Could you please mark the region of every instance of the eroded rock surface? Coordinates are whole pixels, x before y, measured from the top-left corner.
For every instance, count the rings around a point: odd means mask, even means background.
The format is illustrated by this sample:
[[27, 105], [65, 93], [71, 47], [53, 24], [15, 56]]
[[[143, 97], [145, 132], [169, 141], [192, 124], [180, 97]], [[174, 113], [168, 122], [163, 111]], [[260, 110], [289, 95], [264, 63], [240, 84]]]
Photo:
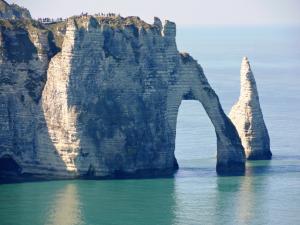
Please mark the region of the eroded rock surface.
[[108, 177], [168, 175], [173, 173], [178, 167], [174, 154], [177, 116], [179, 106], [182, 99], [196, 99], [202, 103], [216, 130], [217, 142], [217, 171], [221, 174], [244, 172], [245, 156], [236, 128], [224, 113], [215, 92], [210, 86], [199, 64], [188, 54], [178, 52], [175, 40], [176, 28], [174, 23], [167, 20], [163, 26], [157, 17], [153, 25], [148, 24], [136, 17], [123, 18], [119, 16], [107, 17], [82, 16], [70, 18], [66, 21], [49, 25], [44, 25], [31, 20], [26, 22], [1, 21], [0, 56], [0, 157], [11, 158], [20, 166], [22, 174], [54, 178], [69, 177]]
[[0, 0], [0, 18], [7, 19], [31, 19], [31, 16], [29, 11], [25, 8], [19, 6], [15, 4], [9, 4], [5, 1], [4, 0]]
[[268, 131], [265, 124], [262, 112], [260, 105], [256, 82], [254, 77], [247, 57], [244, 57], [241, 66], [241, 73], [240, 77], [241, 81], [241, 85], [240, 96], [238, 101], [232, 108], [229, 117], [232, 121], [237, 129], [243, 145], [246, 155], [247, 159], [251, 159], [255, 160], [260, 159], [269, 159], [273, 156], [270, 150], [270, 141]]

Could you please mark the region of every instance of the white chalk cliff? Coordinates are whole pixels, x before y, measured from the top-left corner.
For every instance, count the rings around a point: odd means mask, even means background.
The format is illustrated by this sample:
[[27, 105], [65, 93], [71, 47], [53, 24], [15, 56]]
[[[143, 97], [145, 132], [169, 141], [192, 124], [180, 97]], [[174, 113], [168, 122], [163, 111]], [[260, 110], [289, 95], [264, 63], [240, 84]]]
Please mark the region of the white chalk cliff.
[[0, 18], [11, 19], [31, 19], [31, 16], [29, 11], [25, 8], [19, 6], [15, 4], [9, 4], [5, 1], [4, 0], [0, 0]]
[[245, 154], [236, 128], [224, 112], [216, 94], [209, 84], [200, 65], [189, 54], [178, 52], [176, 44], [176, 24], [167, 20], [163, 25], [157, 17], [152, 24], [147, 24], [138, 17], [104, 16], [95, 16], [83, 15], [46, 25], [32, 19], [8, 19], [0, 15], [0, 180], [2, 175], [14, 174], [26, 179], [31, 177], [46, 178], [109, 177], [115, 178], [127, 176], [159, 176], [172, 174], [178, 167], [174, 153], [175, 145], [177, 113], [181, 101], [187, 99], [197, 100], [201, 102], [215, 128], [217, 141], [217, 173], [222, 174], [243, 173], [245, 169]]
[[262, 112], [260, 105], [258, 93], [255, 79], [253, 74], [251, 70], [250, 64], [247, 58], [248, 57], [244, 57], [241, 66], [241, 70], [240, 75], [241, 83], [240, 96], [238, 101], [232, 108], [229, 117], [234, 124], [238, 132], [242, 142], [245, 152], [247, 159], [257, 160], [260, 159], [270, 159], [272, 155], [270, 148], [270, 141], [268, 131], [265, 124]]

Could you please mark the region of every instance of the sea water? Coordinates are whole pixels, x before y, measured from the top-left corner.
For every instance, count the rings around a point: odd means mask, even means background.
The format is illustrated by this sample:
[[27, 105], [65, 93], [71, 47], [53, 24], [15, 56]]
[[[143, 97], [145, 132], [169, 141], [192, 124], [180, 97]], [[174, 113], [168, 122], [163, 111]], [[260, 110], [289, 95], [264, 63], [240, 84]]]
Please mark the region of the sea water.
[[177, 32], [177, 44], [179, 50], [189, 52], [201, 65], [211, 85], [218, 94], [225, 113], [229, 113], [230, 109], [239, 97], [239, 74], [240, 64], [243, 56], [248, 56], [256, 79], [263, 114], [270, 135], [273, 157], [272, 161], [259, 161], [247, 162], [246, 176], [226, 177], [218, 177], [215, 172], [216, 138], [213, 127], [200, 103], [196, 101], [183, 101], [180, 107], [177, 124], [176, 153], [180, 168], [175, 178], [86, 181], [81, 180], [38, 182], [0, 185], [0, 225], [77, 225], [175, 225], [220, 224], [225, 225], [246, 224], [261, 225], [265, 224], [292, 225], [300, 224], [300, 51], [300, 27], [178, 27]]

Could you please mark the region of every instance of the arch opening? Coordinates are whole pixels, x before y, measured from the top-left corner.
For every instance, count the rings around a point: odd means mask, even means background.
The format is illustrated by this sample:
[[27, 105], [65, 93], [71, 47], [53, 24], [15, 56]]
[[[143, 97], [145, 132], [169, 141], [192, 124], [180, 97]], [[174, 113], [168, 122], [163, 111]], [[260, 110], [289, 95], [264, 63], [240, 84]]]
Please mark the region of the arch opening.
[[0, 179], [8, 179], [14, 177], [20, 176], [21, 174], [21, 170], [22, 170], [20, 166], [11, 156], [7, 155], [0, 157]]
[[182, 100], [178, 110], [176, 127], [175, 150], [175, 156], [180, 167], [198, 167], [208, 163], [214, 166], [216, 159], [217, 149], [216, 136], [214, 127], [205, 110], [201, 103], [197, 100], [192, 100]]

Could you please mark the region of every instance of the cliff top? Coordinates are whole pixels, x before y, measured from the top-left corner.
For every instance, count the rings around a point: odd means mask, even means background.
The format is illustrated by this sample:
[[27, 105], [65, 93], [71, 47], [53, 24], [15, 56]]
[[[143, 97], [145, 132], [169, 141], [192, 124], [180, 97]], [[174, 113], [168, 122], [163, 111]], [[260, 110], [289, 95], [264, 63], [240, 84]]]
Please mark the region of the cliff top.
[[[51, 36], [54, 36], [54, 41], [57, 47], [61, 48], [67, 28], [67, 27], [72, 26], [76, 29], [82, 29], [87, 30], [91, 28], [99, 28], [105, 32], [111, 29], [117, 32], [125, 32], [127, 36], [130, 32], [132, 36], [138, 37], [141, 33], [148, 32], [165, 37], [170, 43], [175, 41], [176, 31], [176, 24], [167, 20], [163, 24], [159, 18], [155, 17], [152, 25], [135, 16], [123, 17], [119, 15], [112, 13], [105, 14], [101, 13], [90, 15], [87, 13], [82, 13], [79, 15], [72, 16], [66, 19], [60, 18], [57, 19], [45, 18], [32, 19], [28, 10], [17, 5], [13, 4], [8, 4], [5, 0], [0, 0], [0, 28], [4, 30], [13, 30], [36, 31], [38, 30], [43, 32], [47, 30], [51, 32]], [[186, 62], [190, 61], [190, 57], [184, 56], [183, 59]]]
[[[40, 27], [49, 28], [50, 30], [57, 29], [65, 29], [68, 20], [74, 20], [77, 27], [86, 27], [88, 23], [91, 19], [96, 19], [99, 25], [106, 25], [113, 29], [123, 29], [129, 26], [133, 26], [139, 29], [155, 29], [160, 32], [167, 28], [168, 28], [168, 34], [175, 35], [176, 32], [175, 23], [166, 20], [163, 27], [162, 23], [158, 17], [154, 17], [154, 23], [150, 24], [144, 21], [137, 16], [133, 16], [123, 17], [114, 13], [110, 13], [106, 14], [100, 13], [93, 15], [88, 15], [87, 13], [83, 13], [79, 15], [72, 16], [66, 19], [60, 18], [56, 19], [46, 18], [32, 19], [30, 13], [27, 9], [22, 7], [15, 4], [8, 4], [5, 0], [0, 0], [0, 21], [2, 26], [6, 26], [11, 27], [17, 24], [22, 25], [29, 23], [40, 24]], [[32, 20], [32, 22], [17, 22], [19, 23], [8, 21], [6, 20]]]
[[27, 30], [33, 28], [33, 27], [37, 29], [42, 29], [40, 30], [46, 29], [45, 26], [37, 21], [33, 20], [25, 19], [14, 20], [2, 19], [0, 17], [0, 27], [11, 29], [25, 29]]
[[0, 10], [3, 10], [7, 7], [9, 7], [9, 5], [6, 1], [2, 0], [0, 0]]
[[15, 4], [9, 4], [5, 1], [4, 0], [0, 0], [0, 19], [31, 19], [31, 16], [29, 11], [25, 8]]
[[[161, 22], [159, 18], [155, 17], [154, 19], [154, 23], [150, 24], [144, 21], [138, 17], [136, 16], [121, 17], [120, 15], [112, 14], [113, 13], [105, 15], [103, 14], [97, 14], [93, 15], [83, 14], [70, 17], [65, 20], [60, 19], [60, 20], [55, 21], [54, 19], [53, 22], [43, 23], [47, 26], [61, 26], [67, 22], [65, 21], [72, 20], [76, 23], [77, 27], [86, 27], [86, 26], [90, 20], [96, 19], [96, 20], [99, 24], [100, 25], [108, 25], [110, 28], [115, 29], [122, 29], [125, 27], [130, 26], [134, 26], [138, 28], [149, 29], [157, 29], [161, 30], [163, 27]], [[175, 29], [175, 23], [166, 20], [164, 24], [173, 25]], [[48, 18], [48, 22], [53, 20]]]

